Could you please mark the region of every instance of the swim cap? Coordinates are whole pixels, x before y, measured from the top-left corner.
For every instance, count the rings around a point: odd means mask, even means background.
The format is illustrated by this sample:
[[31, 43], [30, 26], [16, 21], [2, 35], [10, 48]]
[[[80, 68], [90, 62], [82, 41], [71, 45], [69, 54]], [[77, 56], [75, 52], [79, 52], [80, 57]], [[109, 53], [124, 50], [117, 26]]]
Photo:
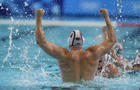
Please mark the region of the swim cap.
[[138, 53], [137, 53], [134, 61], [133, 64], [140, 64], [140, 52]]
[[84, 39], [81, 32], [79, 31], [81, 30], [75, 30], [71, 32], [70, 35], [68, 39], [69, 47], [74, 46], [78, 46], [83, 45]]
[[122, 52], [123, 46], [120, 44], [122, 43], [116, 42], [114, 46], [113, 47], [114, 51], [115, 49], [116, 54], [120, 54]]

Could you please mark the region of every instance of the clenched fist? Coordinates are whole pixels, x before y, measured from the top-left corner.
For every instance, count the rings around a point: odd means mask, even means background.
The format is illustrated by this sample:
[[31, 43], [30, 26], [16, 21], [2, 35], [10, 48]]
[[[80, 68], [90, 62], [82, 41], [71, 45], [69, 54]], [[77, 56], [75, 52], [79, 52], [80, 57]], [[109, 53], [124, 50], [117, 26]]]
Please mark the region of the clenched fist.
[[101, 15], [101, 16], [105, 18], [109, 16], [108, 14], [108, 10], [106, 9], [100, 9], [100, 11], [99, 11]]
[[35, 11], [36, 16], [38, 17], [42, 17], [43, 16], [45, 11], [43, 9], [39, 9]]

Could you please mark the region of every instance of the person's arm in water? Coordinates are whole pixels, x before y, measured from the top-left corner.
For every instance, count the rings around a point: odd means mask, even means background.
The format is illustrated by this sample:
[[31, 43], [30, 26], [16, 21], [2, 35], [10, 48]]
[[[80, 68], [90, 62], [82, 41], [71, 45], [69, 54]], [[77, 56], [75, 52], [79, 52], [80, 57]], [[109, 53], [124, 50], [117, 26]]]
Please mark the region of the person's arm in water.
[[122, 68], [122, 69], [129, 70], [140, 71], [140, 64], [132, 64], [132, 66], [129, 65], [131, 62], [127, 60], [123, 59], [119, 56], [114, 53], [114, 50], [111, 50], [111, 57], [113, 57], [116, 61], [115, 65], [116, 65]]
[[[129, 66], [129, 64], [130, 62], [122, 58], [120, 58], [122, 57], [115, 54], [115, 51], [112, 47], [111, 52], [111, 54], [110, 54], [112, 58], [116, 60], [116, 62], [114, 64], [122, 68], [122, 69], [131, 70], [133, 69]], [[125, 63], [126, 65], [125, 66], [127, 67], [124, 67], [124, 65]]]
[[62, 59], [62, 57], [64, 57], [68, 51], [68, 50], [62, 47], [54, 45], [54, 44], [46, 40], [43, 29], [42, 28], [42, 18], [44, 14], [44, 10], [43, 9], [40, 9], [36, 10], [35, 14], [36, 12], [36, 41], [39, 46], [48, 54], [55, 58], [63, 60]]
[[115, 43], [116, 41], [116, 37], [112, 24], [111, 24], [108, 12], [109, 11], [105, 9], [101, 9], [100, 12], [101, 16], [105, 19], [106, 25], [108, 29], [107, 28], [108, 39], [103, 41], [101, 44], [89, 47], [88, 49], [87, 47], [87, 51], [89, 51], [93, 53], [93, 54], [97, 54], [95, 55], [98, 59], [101, 55], [103, 55], [108, 52], [109, 52], [109, 51]]
[[102, 73], [103, 77], [111, 78], [115, 77], [119, 75], [119, 71], [118, 67], [113, 64], [108, 64], [105, 68], [103, 72]]

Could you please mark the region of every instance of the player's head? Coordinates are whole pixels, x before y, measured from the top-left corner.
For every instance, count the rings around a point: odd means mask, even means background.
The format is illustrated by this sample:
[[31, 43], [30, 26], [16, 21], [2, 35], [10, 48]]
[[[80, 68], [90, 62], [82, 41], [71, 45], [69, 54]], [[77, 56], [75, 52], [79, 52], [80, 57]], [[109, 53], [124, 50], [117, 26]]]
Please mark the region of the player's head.
[[84, 39], [81, 32], [79, 31], [81, 30], [75, 30], [71, 32], [68, 39], [69, 47], [76, 46], [82, 46], [84, 42]]
[[136, 55], [136, 56], [133, 63], [136, 64], [140, 64], [140, 53], [139, 51]]
[[121, 43], [117, 42], [113, 47], [116, 52], [116, 54], [121, 54], [123, 49], [123, 47]]

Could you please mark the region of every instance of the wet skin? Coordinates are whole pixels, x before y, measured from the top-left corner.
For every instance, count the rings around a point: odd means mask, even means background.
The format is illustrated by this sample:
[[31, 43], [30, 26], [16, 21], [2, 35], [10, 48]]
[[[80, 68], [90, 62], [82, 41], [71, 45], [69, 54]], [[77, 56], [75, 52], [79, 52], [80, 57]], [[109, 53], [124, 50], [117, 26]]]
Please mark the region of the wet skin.
[[39, 46], [49, 55], [57, 59], [61, 73], [61, 75], [63, 82], [76, 82], [82, 80], [93, 80], [97, 69], [98, 63], [98, 58], [103, 55], [110, 50], [115, 43], [116, 41], [116, 36], [113, 27], [112, 27], [108, 13], [109, 12], [105, 9], [101, 9], [100, 12], [101, 16], [105, 19], [106, 25], [108, 28], [107, 32], [109, 37], [109, 39], [107, 40], [105, 40], [101, 43], [97, 45], [92, 45], [94, 46], [89, 47], [85, 50], [82, 49], [82, 46], [74, 46], [70, 47], [70, 51], [67, 50], [67, 49], [60, 46], [58, 46], [46, 40], [43, 29], [42, 28], [42, 17], [44, 14], [44, 10], [42, 9], [38, 9], [40, 10], [36, 10], [36, 41]]

